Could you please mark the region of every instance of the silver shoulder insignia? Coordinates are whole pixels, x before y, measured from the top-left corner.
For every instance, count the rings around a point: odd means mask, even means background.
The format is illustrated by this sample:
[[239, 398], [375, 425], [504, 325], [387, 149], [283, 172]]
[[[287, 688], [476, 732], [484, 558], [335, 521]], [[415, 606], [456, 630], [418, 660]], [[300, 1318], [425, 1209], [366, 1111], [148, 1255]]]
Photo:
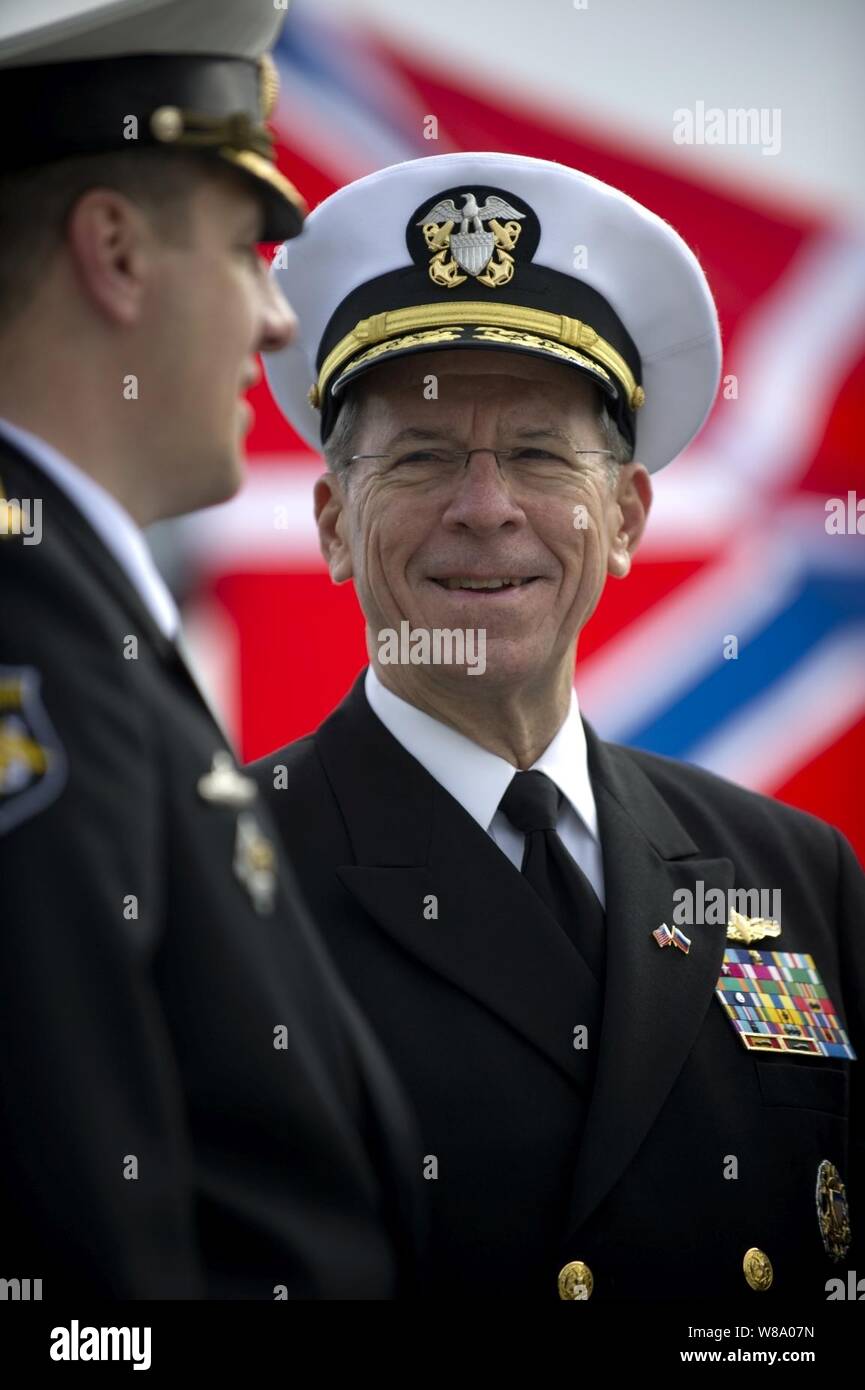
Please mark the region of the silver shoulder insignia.
[[202, 799], [211, 803], [236, 807], [249, 806], [257, 798], [257, 787], [254, 780], [241, 774], [236, 768], [231, 754], [222, 750], [214, 753], [211, 771], [201, 777], [197, 784], [198, 792]]

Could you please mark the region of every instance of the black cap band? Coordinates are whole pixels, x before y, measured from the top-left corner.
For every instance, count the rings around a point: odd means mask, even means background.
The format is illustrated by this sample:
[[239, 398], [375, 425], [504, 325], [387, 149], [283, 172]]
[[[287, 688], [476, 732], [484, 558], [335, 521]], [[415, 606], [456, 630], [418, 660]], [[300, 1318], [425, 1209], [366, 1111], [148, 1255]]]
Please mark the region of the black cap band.
[[[328, 322], [319, 347], [316, 364], [319, 373], [333, 350], [351, 335], [359, 323], [396, 310], [409, 310], [414, 306], [448, 305], [458, 319], [459, 303], [490, 304], [490, 325], [510, 309], [540, 311], [542, 315], [561, 316], [588, 327], [626, 363], [626, 373], [640, 389], [642, 372], [640, 356], [629, 333], [606, 299], [589, 284], [535, 262], [521, 264], [520, 273], [504, 290], [487, 290], [473, 277], [449, 290], [439, 291], [431, 284], [425, 268], [412, 264], [372, 280], [357, 288], [340, 303]], [[551, 342], [549, 352], [539, 343], [535, 349], [488, 334], [454, 334], [435, 343], [420, 333], [413, 347], [400, 348], [395, 340], [396, 355], [454, 347], [499, 348], [554, 356], [578, 365], [579, 356], [595, 357], [592, 346], [581, 343], [565, 352]], [[633, 448], [635, 433], [634, 413], [643, 391], [626, 391], [616, 373], [609, 373], [610, 413]], [[340, 377], [351, 373], [351, 356], [324, 386], [320, 402], [322, 417], [322, 442], [326, 441], [334, 425], [341, 401], [333, 389]], [[593, 375], [591, 364], [579, 369], [586, 375]]]
[[118, 152], [131, 153], [143, 148], [172, 148], [222, 159], [251, 179], [264, 202], [266, 214], [265, 240], [281, 240], [298, 234], [305, 210], [302, 198], [274, 166], [272, 140], [262, 122], [265, 111], [261, 68], [254, 60], [216, 55], [169, 55], [158, 53], [3, 68], [0, 77], [0, 121], [7, 132], [2, 161], [5, 173], [81, 155]]

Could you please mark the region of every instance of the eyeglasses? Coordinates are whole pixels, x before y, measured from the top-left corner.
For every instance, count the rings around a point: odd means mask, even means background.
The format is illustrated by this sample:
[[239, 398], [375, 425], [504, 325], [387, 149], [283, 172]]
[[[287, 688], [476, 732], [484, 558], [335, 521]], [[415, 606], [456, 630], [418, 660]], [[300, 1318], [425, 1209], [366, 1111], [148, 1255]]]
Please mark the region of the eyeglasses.
[[416, 450], [402, 454], [358, 454], [350, 456], [349, 463], [365, 460], [385, 461], [408, 472], [417, 473], [419, 477], [438, 476], [453, 476], [468, 466], [469, 459], [476, 453], [494, 453], [500, 472], [524, 477], [543, 476], [545, 465], [562, 465], [576, 469], [584, 457], [615, 456], [610, 449], [563, 449], [559, 453], [532, 447], [502, 449], [477, 448], [470, 450], [428, 449]]

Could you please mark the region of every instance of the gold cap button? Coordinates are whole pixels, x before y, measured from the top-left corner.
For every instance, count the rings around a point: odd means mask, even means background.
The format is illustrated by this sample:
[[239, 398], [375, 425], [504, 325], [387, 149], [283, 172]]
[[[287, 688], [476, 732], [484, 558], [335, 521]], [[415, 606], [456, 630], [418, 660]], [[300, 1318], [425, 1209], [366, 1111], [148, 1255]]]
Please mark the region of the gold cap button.
[[752, 1247], [746, 1253], [743, 1259], [743, 1269], [747, 1283], [753, 1289], [759, 1291], [768, 1290], [773, 1281], [773, 1269], [770, 1259], [763, 1251], [756, 1247]]
[[161, 142], [169, 143], [177, 140], [183, 132], [184, 124], [182, 113], [176, 106], [162, 106], [155, 110], [150, 117], [150, 129], [155, 138]]
[[585, 1300], [591, 1296], [594, 1282], [592, 1273], [588, 1265], [581, 1261], [570, 1261], [560, 1271], [558, 1277], [558, 1291], [560, 1300]]

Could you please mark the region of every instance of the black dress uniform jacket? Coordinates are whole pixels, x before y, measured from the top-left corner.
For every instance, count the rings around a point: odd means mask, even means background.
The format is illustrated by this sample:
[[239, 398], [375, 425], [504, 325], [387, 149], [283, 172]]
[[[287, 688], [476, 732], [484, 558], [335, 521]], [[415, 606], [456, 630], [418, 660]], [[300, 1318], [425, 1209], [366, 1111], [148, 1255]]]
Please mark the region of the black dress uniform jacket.
[[[783, 934], [759, 947], [811, 953], [860, 1057], [865, 1053], [865, 882], [846, 840], [827, 824], [689, 766], [601, 741], [586, 724], [590, 773], [598, 810], [606, 889], [606, 988], [594, 1086], [586, 1095], [580, 1054], [573, 1046], [586, 970], [562, 929], [495, 842], [395, 739], [371, 711], [360, 682], [316, 733], [265, 758], [255, 767], [334, 956], [392, 1058], [417, 1110], [432, 1206], [431, 1295], [444, 1298], [557, 1298], [557, 1273], [570, 1261], [584, 1261], [594, 1277], [593, 1300], [704, 1297], [825, 1299], [825, 1281], [865, 1263], [862, 1061], [748, 1052], [714, 996], [727, 943], [726, 924], [686, 927], [691, 952], [660, 948], [650, 933], [671, 917], [676, 889], [778, 888], [782, 891]], [[815, 1205], [820, 1161], [831, 1160], [846, 1184], [854, 1244], [840, 1266], [825, 1251]], [[756, 1293], [746, 1282], [742, 1259], [752, 1247], [767, 1254], [775, 1272], [771, 1288]], [[287, 789], [274, 789], [274, 766], [287, 768]], [[438, 901], [437, 918], [429, 917], [429, 894]]]
[[[273, 912], [260, 912], [234, 867], [239, 809], [203, 799], [196, 788], [225, 741], [172, 644], [164, 639], [120, 568], [74, 505], [30, 461], [3, 444], [0, 471], [7, 498], [43, 499], [42, 543], [0, 536], [0, 688], [6, 695], [0, 810], [0, 1275], [7, 1279], [42, 1279], [43, 1299], [185, 1297], [387, 1298], [408, 1287], [418, 1185], [407, 1178], [406, 1155], [415, 1151], [408, 1112], [385, 1056], [336, 975], [281, 862]], [[16, 733], [45, 774], [44, 805], [22, 818], [10, 785]], [[31, 697], [9, 714], [20, 671], [29, 673]], [[251, 808], [260, 833], [276, 842], [259, 797]], [[138, 659], [123, 659], [129, 635], [138, 637]]]

